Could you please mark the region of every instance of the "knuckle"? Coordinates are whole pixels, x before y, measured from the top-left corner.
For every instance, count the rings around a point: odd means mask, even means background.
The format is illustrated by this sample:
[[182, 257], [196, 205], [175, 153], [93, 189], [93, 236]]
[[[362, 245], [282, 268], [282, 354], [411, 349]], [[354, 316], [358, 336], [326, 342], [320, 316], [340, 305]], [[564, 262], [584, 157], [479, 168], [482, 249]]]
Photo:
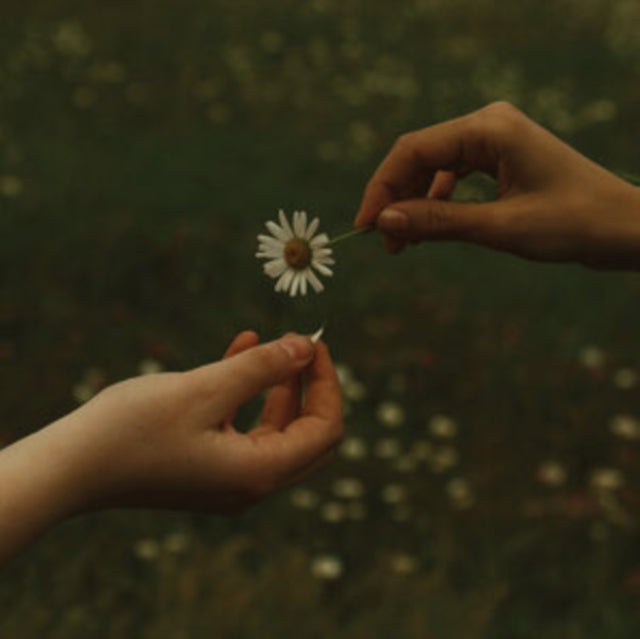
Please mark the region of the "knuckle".
[[489, 130], [495, 134], [509, 136], [520, 130], [525, 119], [522, 111], [509, 102], [503, 101], [493, 102], [476, 113], [475, 122], [484, 129], [489, 128]]
[[394, 145], [394, 149], [397, 150], [412, 149], [414, 145], [414, 132], [408, 132], [400, 135], [396, 138]]
[[502, 100], [499, 101], [495, 101], [484, 107], [481, 111], [489, 115], [503, 117], [511, 117], [521, 113], [518, 108], [508, 101]]

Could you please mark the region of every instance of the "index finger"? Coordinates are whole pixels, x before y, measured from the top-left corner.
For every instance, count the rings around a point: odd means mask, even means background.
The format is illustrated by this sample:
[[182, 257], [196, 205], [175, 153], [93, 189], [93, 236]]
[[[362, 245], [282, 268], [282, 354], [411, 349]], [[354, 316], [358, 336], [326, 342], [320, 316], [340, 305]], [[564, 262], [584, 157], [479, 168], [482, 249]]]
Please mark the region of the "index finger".
[[442, 170], [458, 173], [468, 172], [468, 168], [465, 164], [465, 142], [467, 130], [467, 115], [435, 125], [400, 136], [390, 151], [376, 170], [366, 186], [360, 208], [353, 224], [357, 227], [373, 224], [379, 213], [393, 202], [426, 195], [436, 172]]
[[340, 442], [343, 436], [342, 403], [341, 388], [326, 345], [321, 342], [317, 342], [315, 357], [307, 372], [306, 396], [300, 417], [281, 430], [273, 432], [270, 436], [270, 445], [274, 447], [278, 460], [278, 483], [282, 485], [290, 483], [291, 478], [317, 460], [322, 458]]

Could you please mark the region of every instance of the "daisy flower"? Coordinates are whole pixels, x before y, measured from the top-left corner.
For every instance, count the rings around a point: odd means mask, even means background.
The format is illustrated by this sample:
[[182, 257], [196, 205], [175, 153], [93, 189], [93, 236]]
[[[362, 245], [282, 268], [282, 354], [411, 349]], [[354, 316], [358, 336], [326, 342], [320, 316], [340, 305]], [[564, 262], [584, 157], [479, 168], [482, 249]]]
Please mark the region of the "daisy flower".
[[326, 233], [316, 234], [319, 224], [318, 217], [307, 223], [307, 214], [303, 211], [294, 211], [291, 224], [281, 209], [278, 216], [279, 224], [273, 221], [265, 222], [270, 235], [262, 234], [258, 235], [258, 251], [255, 257], [267, 260], [263, 267], [265, 273], [270, 277], [277, 280], [275, 287], [276, 292], [288, 292], [293, 297], [299, 294], [306, 295], [309, 284], [317, 294], [325, 288], [315, 272], [330, 278], [333, 274], [329, 266], [334, 264], [332, 250], [329, 246], [329, 238]]

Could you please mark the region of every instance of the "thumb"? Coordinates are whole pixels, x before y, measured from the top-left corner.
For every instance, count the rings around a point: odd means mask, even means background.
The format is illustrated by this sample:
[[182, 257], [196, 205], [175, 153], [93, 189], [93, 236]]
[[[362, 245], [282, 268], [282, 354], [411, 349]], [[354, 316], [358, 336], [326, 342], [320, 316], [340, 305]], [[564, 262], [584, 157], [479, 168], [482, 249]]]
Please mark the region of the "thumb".
[[495, 202], [477, 203], [465, 203], [429, 198], [401, 201], [391, 204], [380, 213], [375, 226], [382, 232], [394, 238], [407, 241], [436, 240], [460, 240], [492, 245], [498, 243], [499, 238], [495, 237], [497, 230], [496, 213], [501, 205]]
[[237, 406], [263, 391], [300, 373], [313, 359], [315, 350], [314, 345], [309, 338], [295, 334], [287, 334], [280, 339], [250, 348], [229, 358], [204, 368], [216, 373], [208, 376], [208, 384], [216, 395], [223, 398], [231, 406]]

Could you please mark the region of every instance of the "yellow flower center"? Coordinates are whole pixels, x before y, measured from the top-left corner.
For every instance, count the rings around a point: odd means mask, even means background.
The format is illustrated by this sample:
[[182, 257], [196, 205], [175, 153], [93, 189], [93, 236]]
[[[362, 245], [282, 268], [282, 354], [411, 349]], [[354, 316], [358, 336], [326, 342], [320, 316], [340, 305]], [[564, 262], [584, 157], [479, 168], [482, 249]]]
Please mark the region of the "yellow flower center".
[[310, 265], [312, 256], [310, 247], [308, 241], [295, 237], [294, 237], [285, 244], [284, 251], [284, 257], [288, 265], [295, 270], [302, 270], [306, 268]]

